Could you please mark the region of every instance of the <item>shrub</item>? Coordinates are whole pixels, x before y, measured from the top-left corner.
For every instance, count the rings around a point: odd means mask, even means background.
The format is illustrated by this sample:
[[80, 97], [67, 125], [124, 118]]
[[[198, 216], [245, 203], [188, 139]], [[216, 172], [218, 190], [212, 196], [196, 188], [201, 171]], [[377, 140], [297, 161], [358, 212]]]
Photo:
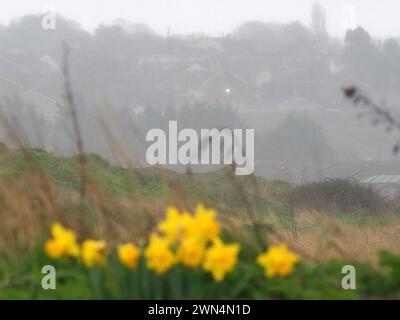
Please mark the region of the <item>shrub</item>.
[[326, 211], [331, 212], [347, 212], [362, 211], [370, 213], [374, 213], [381, 212], [388, 207], [389, 202], [376, 191], [370, 188], [361, 185], [353, 181], [344, 179], [331, 179], [329, 180], [309, 183], [294, 188], [289, 196], [291, 202], [294, 207], [306, 208]]

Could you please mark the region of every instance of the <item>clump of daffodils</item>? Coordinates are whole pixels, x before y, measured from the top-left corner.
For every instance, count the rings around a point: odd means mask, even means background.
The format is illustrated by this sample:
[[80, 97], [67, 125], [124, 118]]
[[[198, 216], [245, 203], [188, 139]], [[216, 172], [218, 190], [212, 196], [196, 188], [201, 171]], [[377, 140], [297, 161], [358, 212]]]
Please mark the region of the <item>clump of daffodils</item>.
[[[210, 273], [216, 282], [220, 282], [224, 280], [227, 274], [233, 271], [237, 264], [240, 247], [237, 243], [227, 244], [220, 239], [221, 226], [216, 219], [217, 211], [206, 208], [200, 203], [196, 208], [194, 214], [185, 211], [181, 212], [176, 207], [168, 207], [166, 211], [166, 218], [157, 225], [155, 232], [151, 235], [147, 244], [143, 249], [143, 255], [141, 248], [132, 243], [121, 244], [117, 248], [117, 255], [120, 262], [126, 267], [133, 270], [137, 267], [142, 255], [145, 260], [146, 267], [159, 275], [163, 274], [178, 264], [191, 269], [201, 268], [205, 271]], [[51, 225], [51, 237], [44, 245], [45, 250], [49, 257], [56, 259], [70, 257], [78, 259], [88, 268], [104, 266], [109, 252], [105, 241], [88, 239], [78, 245], [76, 233], [58, 223]], [[265, 276], [269, 278], [276, 276], [285, 277], [292, 272], [296, 264], [299, 260], [299, 256], [289, 250], [286, 243], [274, 246], [270, 246], [266, 252], [260, 254], [255, 261], [264, 269]]]
[[215, 280], [219, 282], [223, 280], [226, 274], [232, 271], [237, 263], [239, 250], [239, 244], [225, 245], [219, 237], [221, 228], [220, 224], [216, 221], [216, 211], [212, 209], [207, 209], [201, 204], [197, 205], [194, 215], [188, 212], [180, 212], [176, 207], [167, 207], [165, 220], [159, 223], [156, 231], [162, 235], [153, 234], [148, 245], [145, 249], [145, 256], [147, 259], [147, 267], [160, 274], [164, 273], [177, 263], [189, 268], [196, 268], [201, 267], [206, 271], [210, 272]]
[[70, 257], [81, 260], [85, 266], [89, 268], [95, 266], [102, 266], [105, 264], [106, 256], [106, 245], [105, 241], [99, 240], [85, 240], [80, 247], [78, 243], [76, 233], [72, 230], [65, 228], [59, 223], [54, 223], [51, 227], [52, 238], [47, 240], [44, 246], [45, 251], [50, 258], [56, 259]]
[[270, 246], [268, 250], [257, 257], [257, 263], [264, 268], [264, 272], [266, 277], [271, 278], [275, 276], [285, 277], [293, 271], [295, 265], [299, 260], [299, 256], [289, 250], [287, 244], [283, 243], [283, 244], [272, 246]]

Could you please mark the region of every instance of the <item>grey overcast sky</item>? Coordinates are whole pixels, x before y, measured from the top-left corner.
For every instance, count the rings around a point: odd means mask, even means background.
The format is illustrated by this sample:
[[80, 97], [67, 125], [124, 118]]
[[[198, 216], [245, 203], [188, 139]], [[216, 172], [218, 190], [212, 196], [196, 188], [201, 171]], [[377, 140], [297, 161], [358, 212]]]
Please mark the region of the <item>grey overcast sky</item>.
[[[338, 36], [344, 36], [344, 27], [349, 19], [354, 23], [364, 27], [375, 37], [400, 36], [400, 0], [394, 0], [233, 0], [1, 0], [0, 23], [7, 24], [14, 18], [31, 13], [42, 13], [46, 7], [53, 7], [59, 13], [80, 23], [83, 28], [92, 32], [99, 23], [109, 24], [119, 18], [135, 22], [145, 23], [158, 33], [165, 34], [168, 26], [172, 33], [191, 33], [204, 32], [211, 35], [217, 35], [229, 32], [243, 21], [254, 20], [273, 22], [287, 22], [298, 20], [308, 25], [310, 21], [310, 11], [313, 3], [318, 2], [326, 9], [328, 33]], [[355, 14], [351, 13], [352, 7]]]

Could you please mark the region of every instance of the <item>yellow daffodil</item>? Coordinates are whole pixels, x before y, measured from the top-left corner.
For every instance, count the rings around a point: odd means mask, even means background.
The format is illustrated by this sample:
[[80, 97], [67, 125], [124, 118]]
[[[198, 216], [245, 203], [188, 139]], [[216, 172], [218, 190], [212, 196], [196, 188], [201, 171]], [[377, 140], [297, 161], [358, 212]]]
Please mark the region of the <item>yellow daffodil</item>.
[[119, 259], [123, 265], [127, 267], [132, 269], [136, 268], [140, 255], [140, 249], [136, 246], [134, 244], [128, 243], [126, 244], [120, 245], [118, 248], [118, 253]]
[[63, 256], [64, 252], [63, 244], [55, 239], [50, 239], [48, 240], [47, 240], [44, 247], [47, 254], [50, 258], [57, 259]]
[[99, 240], [85, 240], [82, 244], [81, 253], [81, 257], [83, 262], [85, 266], [89, 268], [95, 266], [102, 266], [105, 264], [106, 256], [106, 245], [105, 241]]
[[203, 268], [207, 271], [211, 272], [215, 281], [220, 282], [222, 281], [227, 273], [232, 271], [237, 263], [238, 258], [237, 258], [240, 248], [238, 244], [233, 244], [225, 245], [220, 239], [216, 239], [213, 243], [208, 249], [205, 254], [205, 259], [203, 264]]
[[144, 254], [147, 259], [147, 267], [153, 270], [159, 274], [163, 274], [173, 266], [176, 261], [175, 256], [173, 252], [170, 248], [170, 243], [168, 239], [161, 237], [157, 235], [153, 235], [150, 237], [150, 241], [144, 252]]
[[165, 220], [158, 225], [158, 230], [162, 232], [171, 242], [175, 242], [175, 241], [184, 239], [188, 235], [189, 227], [191, 224], [193, 219], [191, 215], [187, 213], [181, 213], [174, 207], [168, 207], [166, 211], [167, 216]]
[[219, 235], [220, 231], [220, 227], [219, 223], [215, 220], [216, 216], [216, 211], [212, 209], [206, 209], [202, 204], [198, 204], [196, 208], [196, 212], [193, 219], [190, 232], [191, 236], [196, 236], [204, 240], [212, 240], [216, 239]]
[[205, 251], [205, 247], [204, 243], [197, 238], [188, 238], [182, 241], [178, 248], [177, 252], [177, 256], [180, 263], [185, 266], [193, 268], [197, 267], [201, 264]]
[[48, 255], [52, 258], [56, 259], [62, 257], [77, 257], [79, 254], [79, 246], [76, 240], [76, 234], [71, 230], [64, 228], [60, 223], [54, 223], [51, 227], [52, 238], [48, 240], [45, 244], [45, 250]]
[[299, 260], [298, 256], [292, 252], [288, 250], [288, 245], [284, 243], [279, 245], [274, 246], [270, 246], [269, 248], [265, 253], [261, 254], [257, 257], [257, 263], [264, 268], [265, 275], [270, 278], [276, 275], [281, 277], [285, 277], [293, 271], [295, 265]]

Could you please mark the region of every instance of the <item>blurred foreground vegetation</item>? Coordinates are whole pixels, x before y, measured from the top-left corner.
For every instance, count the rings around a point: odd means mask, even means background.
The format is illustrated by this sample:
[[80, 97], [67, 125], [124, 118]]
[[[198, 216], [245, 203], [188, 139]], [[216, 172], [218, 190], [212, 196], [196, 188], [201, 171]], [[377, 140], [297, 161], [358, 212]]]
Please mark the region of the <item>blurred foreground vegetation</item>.
[[[199, 272], [188, 275], [189, 271], [177, 266], [161, 277], [149, 272], [144, 272], [143, 265], [136, 271], [129, 270], [120, 265], [114, 255], [104, 270], [95, 269], [87, 270], [82, 266], [66, 261], [52, 261], [39, 249], [6, 264], [0, 264], [0, 299], [133, 299], [137, 298], [152, 299], [310, 299], [400, 299], [400, 257], [386, 252], [381, 253], [381, 266], [379, 271], [367, 263], [355, 263], [351, 261], [332, 260], [326, 263], [315, 265], [304, 263], [300, 263], [292, 274], [283, 279], [279, 278], [266, 279], [262, 271], [250, 258], [251, 254], [247, 252], [241, 256], [242, 260], [237, 269], [220, 284], [214, 283], [209, 275]], [[57, 271], [57, 290], [43, 290], [41, 286], [42, 277], [41, 268], [47, 264], [54, 265]], [[344, 290], [341, 286], [343, 275], [341, 271], [345, 264], [353, 264], [357, 271], [357, 290]], [[181, 276], [189, 278], [191, 282], [184, 285], [175, 282]], [[138, 292], [137, 285], [146, 286], [145, 290]], [[200, 282], [204, 291], [197, 291]], [[175, 290], [177, 285], [183, 287], [182, 291]], [[101, 286], [94, 285], [101, 280]]]
[[[383, 198], [371, 191], [345, 181], [324, 182], [296, 187], [282, 181], [269, 181], [255, 177], [236, 177], [229, 167], [203, 174], [177, 173], [161, 168], [124, 168], [110, 164], [96, 155], [85, 155], [85, 175], [77, 157], [60, 157], [38, 149], [13, 150], [2, 147], [0, 154], [0, 201], [2, 208], [0, 215], [0, 298], [100, 299], [107, 298], [171, 298], [303, 299], [344, 299], [379, 298], [396, 299], [400, 297], [400, 252], [397, 237], [400, 227], [397, 203]], [[168, 205], [173, 205], [183, 210], [190, 210], [199, 201], [218, 211], [218, 219], [225, 229], [222, 238], [239, 243], [241, 248], [237, 267], [220, 283], [215, 283], [208, 273], [186, 270], [179, 264], [161, 276], [145, 270], [142, 259], [135, 271], [124, 268], [112, 252], [105, 267], [88, 270], [78, 263], [67, 260], [52, 260], [43, 252], [43, 244], [49, 236], [49, 226], [57, 221], [77, 231], [80, 240], [87, 238], [104, 239], [114, 248], [120, 243], [131, 242], [144, 246], [147, 238], [163, 216]], [[255, 262], [256, 256], [273, 244], [286, 242], [302, 258], [293, 272], [284, 278], [266, 278], [261, 268]], [[41, 289], [42, 267], [47, 264], [55, 265], [57, 272], [57, 290], [45, 290]], [[347, 264], [355, 265], [357, 272], [357, 290], [342, 290], [342, 267]], [[82, 183], [87, 187], [82, 199]], [[179, 290], [175, 289], [177, 281], [181, 281]], [[202, 291], [195, 286], [202, 283]], [[378, 255], [381, 249], [387, 250]]]

